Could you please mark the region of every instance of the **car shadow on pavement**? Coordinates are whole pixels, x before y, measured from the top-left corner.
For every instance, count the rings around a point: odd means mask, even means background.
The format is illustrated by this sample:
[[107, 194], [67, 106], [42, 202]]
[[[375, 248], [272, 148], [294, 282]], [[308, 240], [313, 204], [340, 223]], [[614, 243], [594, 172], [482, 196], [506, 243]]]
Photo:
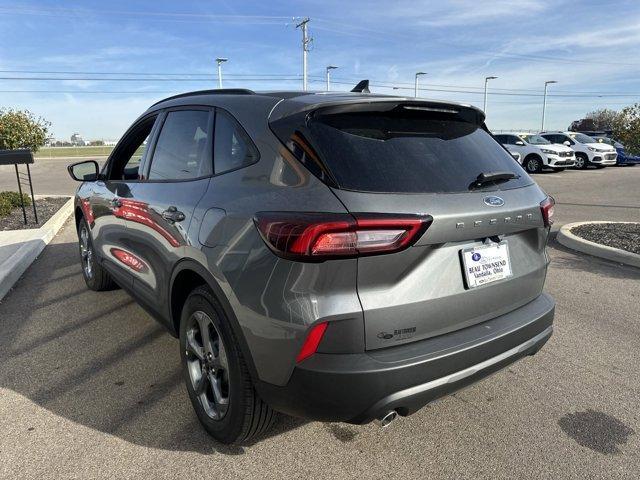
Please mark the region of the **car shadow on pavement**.
[[[14, 391], [57, 416], [136, 444], [160, 449], [236, 455], [244, 453], [245, 448], [265, 438], [259, 437], [246, 445], [229, 447], [215, 442], [201, 427], [190, 404], [181, 374], [177, 341], [139, 307], [121, 290], [97, 293], [86, 289], [80, 270], [72, 228], [67, 225], [61, 241], [49, 245], [0, 305], [0, 387]], [[275, 426], [266, 436], [274, 436], [303, 425], [305, 421], [280, 415]], [[25, 424], [25, 431], [34, 426]]]

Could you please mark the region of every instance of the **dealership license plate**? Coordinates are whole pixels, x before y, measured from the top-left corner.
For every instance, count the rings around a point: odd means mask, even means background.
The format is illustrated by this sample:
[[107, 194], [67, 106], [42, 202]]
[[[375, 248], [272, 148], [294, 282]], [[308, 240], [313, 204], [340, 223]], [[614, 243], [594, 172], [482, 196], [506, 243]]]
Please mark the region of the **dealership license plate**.
[[468, 288], [473, 288], [510, 277], [512, 273], [507, 242], [503, 242], [497, 243], [493, 243], [489, 245], [483, 245], [462, 250], [461, 252], [466, 284]]

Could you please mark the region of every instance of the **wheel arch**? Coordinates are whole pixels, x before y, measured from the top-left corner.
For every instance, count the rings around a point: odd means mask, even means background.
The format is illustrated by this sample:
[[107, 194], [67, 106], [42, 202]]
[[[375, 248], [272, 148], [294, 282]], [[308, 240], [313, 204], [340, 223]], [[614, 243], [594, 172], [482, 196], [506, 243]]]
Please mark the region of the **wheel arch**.
[[253, 381], [258, 381], [257, 371], [249, 348], [238, 320], [226, 296], [214, 276], [203, 266], [194, 260], [190, 259], [182, 259], [175, 267], [171, 276], [168, 295], [169, 303], [170, 326], [172, 335], [178, 337], [180, 329], [180, 317], [183, 305], [189, 294], [194, 288], [204, 285], [210, 288], [212, 293], [221, 306], [237, 340], [243, 356], [247, 364]]

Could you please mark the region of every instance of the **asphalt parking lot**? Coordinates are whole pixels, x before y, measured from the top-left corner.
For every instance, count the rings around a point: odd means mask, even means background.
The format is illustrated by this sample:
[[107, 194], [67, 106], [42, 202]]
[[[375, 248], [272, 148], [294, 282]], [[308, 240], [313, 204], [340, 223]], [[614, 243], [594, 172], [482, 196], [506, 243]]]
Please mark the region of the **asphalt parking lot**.
[[[307, 422], [283, 416], [270, 435], [245, 446], [229, 447], [215, 443], [201, 429], [189, 403], [180, 375], [177, 343], [122, 291], [95, 293], [85, 289], [78, 262], [73, 227], [69, 222], [0, 305], [0, 478], [141, 478], [191, 478], [195, 477], [252, 478], [640, 478], [640, 302], [640, 270], [572, 252], [552, 240], [549, 249], [552, 258], [546, 288], [557, 300], [555, 334], [540, 354], [524, 360], [478, 384], [427, 407], [411, 417], [398, 420], [388, 428]], [[586, 220], [640, 220], [640, 167], [539, 174], [535, 178], [557, 201], [555, 231], [561, 223]], [[71, 193], [49, 173], [48, 181], [66, 191], [37, 193]], [[65, 169], [51, 167], [57, 176]]]

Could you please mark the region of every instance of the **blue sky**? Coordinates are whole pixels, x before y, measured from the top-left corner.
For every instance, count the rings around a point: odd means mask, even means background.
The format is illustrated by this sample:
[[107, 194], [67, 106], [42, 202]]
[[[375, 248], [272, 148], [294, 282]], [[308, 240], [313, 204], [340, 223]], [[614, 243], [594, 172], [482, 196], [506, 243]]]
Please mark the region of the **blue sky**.
[[[544, 80], [555, 80], [560, 83], [550, 86], [546, 128], [562, 129], [588, 111], [604, 107], [617, 109], [640, 100], [640, 1], [459, 0], [451, 1], [268, 1], [90, 1], [80, 2], [46, 1], [0, 2], [0, 107], [26, 108], [50, 120], [56, 138], [67, 138], [75, 131], [87, 138], [117, 139], [132, 121], [153, 102], [174, 93], [216, 87], [214, 57], [229, 57], [224, 67], [225, 86], [257, 89], [300, 89], [301, 66], [300, 34], [292, 17], [309, 16], [313, 47], [309, 55], [310, 89], [324, 90], [324, 67], [331, 64], [341, 67], [333, 73], [334, 90], [349, 90], [359, 79], [370, 78], [374, 92], [413, 95], [414, 72], [423, 71], [420, 96], [467, 102], [482, 107], [484, 76], [494, 75], [500, 77], [490, 82], [488, 126], [495, 129], [539, 128]], [[57, 80], [11, 79], [7, 77], [53, 78]]]

